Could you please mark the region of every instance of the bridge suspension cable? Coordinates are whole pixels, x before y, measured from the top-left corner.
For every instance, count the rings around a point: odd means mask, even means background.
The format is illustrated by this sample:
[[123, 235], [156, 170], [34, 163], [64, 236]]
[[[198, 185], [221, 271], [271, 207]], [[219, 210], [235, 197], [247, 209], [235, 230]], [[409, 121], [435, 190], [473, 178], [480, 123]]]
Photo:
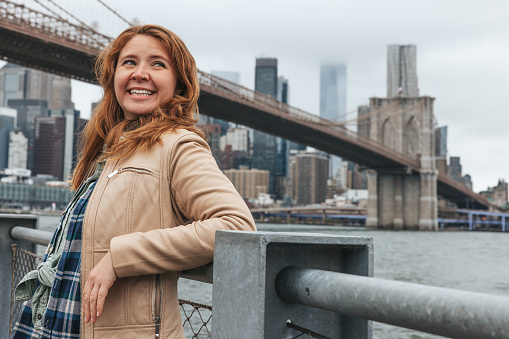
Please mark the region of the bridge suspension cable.
[[135, 25], [134, 24], [130, 22], [126, 19], [120, 15], [120, 14], [110, 7], [103, 1], [101, 0], [97, 0], [97, 1], [114, 14], [119, 18], [130, 26], [130, 27]]
[[[56, 7], [75, 20], [81, 25], [96, 34], [100, 34], [96, 30], [78, 18], [70, 12], [52, 0], [46, 0], [51, 3]], [[65, 21], [70, 22], [64, 18], [54, 11], [45, 5], [39, 0], [33, 0], [48, 10], [62, 20]], [[82, 31], [85, 32], [86, 34], [86, 31]]]

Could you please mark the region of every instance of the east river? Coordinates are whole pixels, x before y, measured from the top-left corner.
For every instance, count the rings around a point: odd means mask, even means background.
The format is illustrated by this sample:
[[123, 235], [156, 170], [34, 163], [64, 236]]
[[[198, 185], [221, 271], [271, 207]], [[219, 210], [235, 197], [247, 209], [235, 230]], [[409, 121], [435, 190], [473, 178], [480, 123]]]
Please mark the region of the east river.
[[[363, 228], [332, 226], [269, 224], [258, 224], [258, 230], [263, 231], [280, 232], [324, 233], [338, 235], [373, 237], [374, 249], [374, 276], [380, 278], [436, 286], [491, 294], [509, 296], [509, 233], [493, 232], [471, 232], [463, 231], [451, 232], [447, 231], [433, 232], [370, 230]], [[212, 297], [212, 285], [181, 279], [179, 283], [179, 296], [184, 299], [210, 305]], [[373, 326], [374, 339], [428, 339], [441, 337], [391, 326], [375, 322]], [[57, 217], [43, 217], [39, 221], [39, 228], [49, 230], [59, 221]], [[246, 307], [250, 304], [246, 300]]]

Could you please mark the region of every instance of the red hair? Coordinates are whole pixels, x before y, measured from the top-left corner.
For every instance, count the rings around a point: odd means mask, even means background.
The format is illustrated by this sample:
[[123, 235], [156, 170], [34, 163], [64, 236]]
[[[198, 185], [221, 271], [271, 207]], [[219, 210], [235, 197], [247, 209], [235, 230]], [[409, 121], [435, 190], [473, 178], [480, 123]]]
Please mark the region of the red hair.
[[[154, 25], [142, 25], [128, 28], [112, 41], [108, 47], [100, 53], [96, 60], [95, 69], [96, 76], [104, 92], [103, 97], [94, 111], [81, 136], [79, 159], [71, 181], [72, 188], [76, 190], [86, 177], [90, 174], [98, 160], [106, 158], [116, 159], [130, 155], [139, 150], [145, 150], [160, 140], [161, 136], [166, 132], [181, 128], [193, 131], [205, 139], [203, 132], [195, 126], [198, 120], [198, 110], [199, 84], [195, 60], [182, 40], [172, 32], [160, 26]], [[168, 53], [177, 75], [177, 82], [174, 96], [167, 102], [162, 104], [151, 113], [140, 117], [135, 120], [126, 120], [115, 95], [114, 84], [114, 77], [119, 55], [124, 46], [135, 36], [140, 34], [151, 36], [159, 40]], [[120, 137], [123, 132], [126, 137], [119, 141]], [[129, 131], [131, 126], [138, 126], [133, 130]], [[103, 146], [106, 145], [106, 150], [103, 154]]]

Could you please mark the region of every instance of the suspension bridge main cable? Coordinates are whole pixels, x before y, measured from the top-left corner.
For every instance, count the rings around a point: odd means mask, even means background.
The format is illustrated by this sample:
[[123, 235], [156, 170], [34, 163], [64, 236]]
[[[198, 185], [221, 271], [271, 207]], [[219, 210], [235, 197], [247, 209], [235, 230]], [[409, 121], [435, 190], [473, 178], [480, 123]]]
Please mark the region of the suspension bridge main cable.
[[133, 23], [129, 22], [129, 21], [120, 15], [120, 14], [110, 7], [105, 3], [101, 0], [96, 0], [100, 3], [110, 11], [126, 23], [131, 27], [132, 26], [134, 26]]
[[[56, 3], [52, 0], [49, 0], [49, 2], [50, 2], [55, 6], [74, 19], [89, 30], [97, 34], [101, 34], [84, 22], [78, 18], [61, 6]], [[40, 1], [38, 0], [34, 0], [38, 3], [42, 5]], [[60, 17], [59, 15], [52, 11], [52, 12]], [[43, 5], [45, 7], [49, 10], [51, 11], [50, 9]]]

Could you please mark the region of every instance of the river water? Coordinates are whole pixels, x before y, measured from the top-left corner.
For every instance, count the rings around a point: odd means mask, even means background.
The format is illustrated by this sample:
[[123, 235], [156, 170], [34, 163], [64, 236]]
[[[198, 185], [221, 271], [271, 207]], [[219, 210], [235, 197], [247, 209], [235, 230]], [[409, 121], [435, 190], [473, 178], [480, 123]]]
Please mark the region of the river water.
[[[372, 230], [364, 228], [333, 226], [266, 224], [257, 224], [259, 231], [318, 233], [353, 236], [364, 236], [373, 238], [374, 248], [374, 276], [378, 278], [408, 282], [498, 295], [509, 296], [509, 233], [491, 232], [451, 232], [447, 231], [431, 232]], [[212, 285], [181, 279], [179, 283], [179, 293], [181, 298], [210, 305], [212, 297]], [[441, 337], [374, 322], [373, 326], [375, 339], [429, 339]], [[58, 221], [57, 217], [41, 216], [39, 222], [39, 228], [51, 230]]]

